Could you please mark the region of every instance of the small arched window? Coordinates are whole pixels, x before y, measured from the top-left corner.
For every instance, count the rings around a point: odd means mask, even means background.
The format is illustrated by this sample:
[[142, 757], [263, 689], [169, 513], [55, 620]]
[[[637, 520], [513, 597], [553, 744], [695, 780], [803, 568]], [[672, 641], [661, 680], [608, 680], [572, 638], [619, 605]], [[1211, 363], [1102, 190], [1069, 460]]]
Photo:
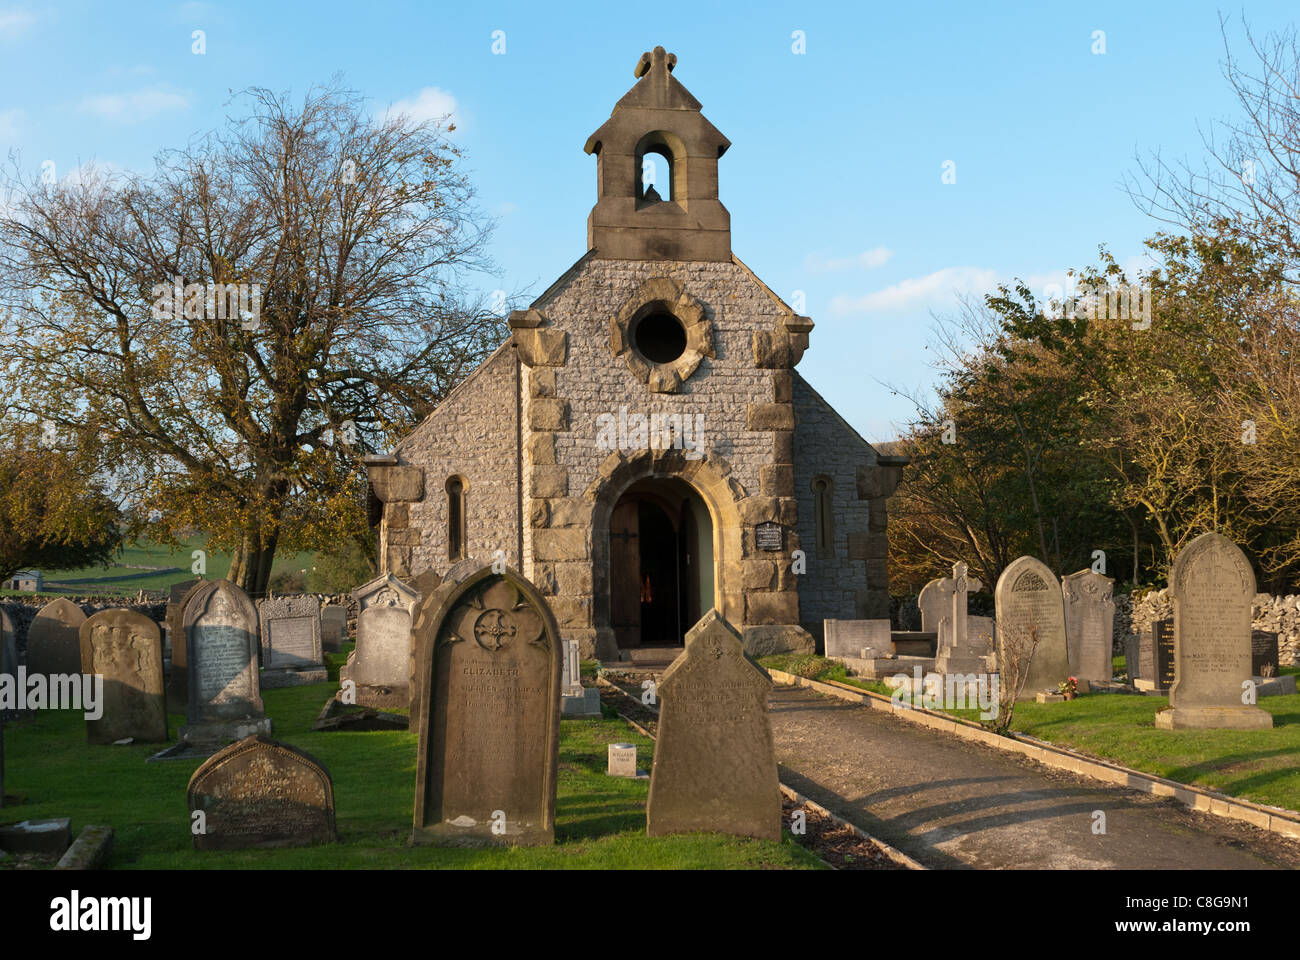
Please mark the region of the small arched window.
[[831, 479], [826, 476], [817, 476], [812, 483], [812, 489], [814, 496], [814, 510], [815, 542], [818, 556], [832, 558], [834, 554], [833, 504], [832, 500], [833, 488]]
[[447, 503], [447, 531], [448, 559], [455, 562], [465, 557], [465, 531], [464, 482], [459, 476], [452, 476], [446, 481]]

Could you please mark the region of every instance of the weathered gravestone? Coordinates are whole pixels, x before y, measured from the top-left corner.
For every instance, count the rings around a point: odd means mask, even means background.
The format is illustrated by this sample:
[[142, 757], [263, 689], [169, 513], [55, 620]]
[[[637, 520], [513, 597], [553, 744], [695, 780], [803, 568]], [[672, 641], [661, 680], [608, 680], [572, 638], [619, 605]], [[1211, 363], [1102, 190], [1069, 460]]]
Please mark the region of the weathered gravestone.
[[1257, 630], [1252, 630], [1252, 675], [1256, 677], [1276, 676], [1279, 668], [1279, 640], [1277, 632]]
[[1251, 617], [1256, 588], [1254, 574], [1244, 554], [1230, 539], [1211, 531], [1196, 538], [1179, 555], [1171, 571], [1170, 586], [1174, 608], [1175, 680], [1169, 695], [1170, 707], [1155, 714], [1155, 727], [1162, 729], [1267, 729], [1273, 726], [1272, 714], [1244, 700], [1251, 686]]
[[413, 610], [422, 598], [414, 589], [388, 573], [354, 590], [352, 594], [359, 604], [356, 647], [340, 671], [340, 682], [345, 690], [348, 683], [353, 683], [356, 705], [386, 709], [406, 709], [410, 703], [410, 665]]
[[348, 637], [347, 619], [348, 613], [345, 607], [337, 605], [329, 605], [321, 607], [321, 624], [323, 649], [330, 652], [340, 653]]
[[1086, 569], [1060, 578], [1064, 604], [1068, 659], [1071, 675], [1093, 681], [1111, 681], [1113, 674], [1112, 646], [1113, 640], [1113, 620], [1115, 608], [1113, 597], [1113, 579]]
[[1045, 564], [1033, 557], [1023, 556], [1012, 562], [1001, 574], [995, 590], [995, 599], [1001, 683], [1010, 685], [1023, 677], [1023, 686], [1017, 699], [1033, 699], [1041, 691], [1056, 692], [1058, 685], [1070, 675], [1066, 642], [1062, 593], [1055, 577]]
[[421, 696], [413, 842], [449, 845], [546, 844], [553, 843], [560, 705], [561, 658], [560, 637], [553, 615], [532, 583], [511, 569], [500, 575], [488, 566], [440, 589], [438, 608], [418, 622], [416, 643], [420, 658]]
[[292, 746], [261, 736], [250, 736], [224, 748], [206, 760], [191, 777], [186, 794], [193, 825], [195, 811], [202, 811], [201, 829], [194, 833], [194, 847], [202, 851], [259, 847], [285, 847], [329, 843], [336, 841], [334, 796], [331, 776], [326, 768], [311, 755]]
[[767, 704], [772, 681], [765, 671], [745, 655], [740, 635], [716, 610], [711, 610], [687, 633], [685, 649], [664, 673], [657, 689], [660, 705], [659, 735], [654, 754], [647, 808], [647, 834], [652, 836], [699, 831], [709, 831], [774, 840], [780, 840], [782, 803]]
[[825, 619], [824, 624], [825, 657], [840, 658], [887, 659], [894, 655], [890, 621], [886, 619], [860, 620], [845, 620]]
[[918, 606], [920, 607], [922, 623], [921, 630], [925, 632], [939, 632], [941, 622], [951, 617], [952, 595], [956, 585], [950, 576], [933, 580], [927, 583], [918, 596]]
[[968, 567], [964, 562], [959, 562], [953, 565], [951, 608], [946, 629], [941, 632], [938, 640], [935, 672], [942, 674], [962, 674], [979, 673], [986, 669], [986, 657], [990, 648], [989, 641], [982, 632], [973, 635], [968, 614], [968, 593], [982, 589], [983, 585], [980, 580], [968, 577]]
[[32, 621], [28, 629], [26, 662], [28, 675], [39, 674], [47, 676], [80, 674], [83, 668], [79, 631], [87, 616], [79, 606], [64, 598], [57, 598], [44, 606]]
[[184, 710], [188, 703], [188, 674], [187, 643], [184, 625], [185, 607], [193, 593], [207, 581], [196, 579], [172, 585], [169, 591], [169, 597], [165, 612], [165, 623], [171, 647], [170, 671], [167, 688], [167, 699], [172, 710]]
[[328, 676], [323, 660], [319, 598], [312, 596], [291, 596], [263, 599], [258, 608], [260, 622], [263, 673], [260, 680], [261, 686], [270, 689], [327, 682]]
[[97, 719], [85, 719], [89, 743], [105, 744], [128, 738], [144, 742], [163, 742], [168, 738], [161, 636], [157, 623], [142, 614], [124, 608], [99, 611], [84, 622], [79, 629], [80, 657], [86, 674], [102, 676], [101, 716]]
[[264, 712], [258, 667], [258, 614], [247, 595], [236, 585], [224, 580], [204, 582], [190, 597], [185, 609], [184, 626], [187, 643], [190, 696], [187, 711], [187, 727], [181, 729], [180, 737], [195, 749], [207, 749], [257, 734], [271, 734], [271, 723]]

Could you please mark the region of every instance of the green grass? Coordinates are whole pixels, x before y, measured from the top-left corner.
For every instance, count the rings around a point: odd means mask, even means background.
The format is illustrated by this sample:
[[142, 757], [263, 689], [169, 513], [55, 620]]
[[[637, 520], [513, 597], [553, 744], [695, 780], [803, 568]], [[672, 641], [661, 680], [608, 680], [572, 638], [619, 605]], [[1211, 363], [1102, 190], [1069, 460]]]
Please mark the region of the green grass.
[[[403, 731], [315, 733], [309, 727], [333, 687], [317, 686], [263, 691], [268, 716], [274, 718], [274, 736], [311, 753], [329, 769], [334, 780], [339, 844], [297, 849], [202, 852], [193, 851], [184, 790], [200, 760], [144, 763], [158, 745], [89, 746], [80, 714], [50, 711], [6, 728], [8, 793], [22, 796], [23, 803], [0, 809], [0, 822], [59, 816], [71, 816], [74, 832], [89, 824], [108, 824], [116, 831], [110, 868], [194, 869], [201, 868], [335, 869], [340, 868], [708, 868], [713, 869], [820, 868], [820, 862], [786, 835], [780, 843], [705, 834], [648, 839], [645, 834], [646, 781], [611, 778], [605, 774], [607, 743], [632, 742], [639, 747], [639, 766], [650, 768], [653, 744], [616, 718], [562, 720], [555, 843], [553, 847], [479, 850], [405, 846], [412, 826], [417, 736]], [[173, 734], [182, 717], [170, 717]]]
[[[147, 542], [127, 545], [109, 567], [92, 566], [70, 570], [44, 571], [45, 582], [64, 583], [81, 580], [100, 581], [78, 584], [71, 590], [45, 593], [54, 596], [70, 593], [133, 596], [140, 590], [151, 592], [165, 591], [173, 584], [194, 579], [192, 551], [206, 548], [204, 538], [196, 535], [175, 549]], [[277, 554], [272, 571], [310, 569], [314, 561], [314, 552]], [[206, 579], [224, 578], [229, 570], [232, 557], [228, 554], [209, 553], [206, 559]], [[178, 567], [178, 571], [166, 573], [129, 569], [133, 566]], [[0, 591], [0, 595], [31, 596], [17, 591]], [[130, 579], [101, 582], [106, 578], [130, 577]]]
[[[1154, 728], [1154, 714], [1168, 705], [1168, 697], [1094, 693], [1080, 696], [1072, 701], [1048, 704], [1025, 701], [1015, 705], [1012, 730], [1151, 774], [1253, 801], [1300, 811], [1300, 695], [1261, 698], [1258, 705], [1274, 715], [1273, 731], [1164, 731]], [[761, 659], [763, 665], [818, 680], [834, 680], [888, 696], [892, 692], [879, 682], [843, 676], [843, 666], [826, 658], [803, 655], [781, 655]], [[951, 715], [979, 723], [978, 710], [946, 710]], [[1300, 675], [1300, 668], [1282, 667], [1279, 673]], [[1123, 656], [1114, 659], [1122, 666]]]

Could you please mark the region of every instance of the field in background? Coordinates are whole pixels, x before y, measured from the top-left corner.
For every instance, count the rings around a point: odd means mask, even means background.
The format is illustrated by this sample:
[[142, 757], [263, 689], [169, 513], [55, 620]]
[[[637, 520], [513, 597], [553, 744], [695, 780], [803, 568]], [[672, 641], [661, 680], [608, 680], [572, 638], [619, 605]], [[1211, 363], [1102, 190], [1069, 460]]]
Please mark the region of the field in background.
[[[43, 594], [64, 595], [87, 595], [134, 596], [141, 590], [148, 592], [164, 592], [173, 584], [194, 579], [192, 551], [206, 548], [203, 536], [195, 536], [176, 549], [147, 542], [127, 546], [108, 568], [93, 566], [72, 570], [53, 572], [46, 571]], [[310, 551], [295, 554], [283, 553], [277, 555], [272, 571], [311, 570], [316, 555]], [[209, 553], [206, 559], [206, 579], [223, 579], [229, 570], [231, 559], [229, 554]], [[17, 591], [0, 591], [1, 596], [31, 596]]]

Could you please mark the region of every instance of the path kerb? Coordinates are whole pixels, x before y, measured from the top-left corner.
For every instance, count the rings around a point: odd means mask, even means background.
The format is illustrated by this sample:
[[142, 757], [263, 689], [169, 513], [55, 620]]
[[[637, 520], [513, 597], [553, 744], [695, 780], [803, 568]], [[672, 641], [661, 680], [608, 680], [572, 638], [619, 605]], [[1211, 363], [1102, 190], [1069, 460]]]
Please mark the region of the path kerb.
[[921, 707], [904, 706], [881, 694], [833, 681], [816, 681], [767, 667], [769, 673], [777, 683], [810, 688], [817, 692], [889, 712], [904, 720], [951, 734], [965, 740], [979, 742], [1003, 751], [1021, 754], [1053, 768], [1066, 770], [1106, 782], [1155, 795], [1172, 797], [1191, 809], [1242, 821], [1282, 836], [1300, 839], [1300, 813], [1239, 799], [1138, 771], [1112, 762], [1096, 759], [1024, 734], [1001, 736], [974, 723]]

